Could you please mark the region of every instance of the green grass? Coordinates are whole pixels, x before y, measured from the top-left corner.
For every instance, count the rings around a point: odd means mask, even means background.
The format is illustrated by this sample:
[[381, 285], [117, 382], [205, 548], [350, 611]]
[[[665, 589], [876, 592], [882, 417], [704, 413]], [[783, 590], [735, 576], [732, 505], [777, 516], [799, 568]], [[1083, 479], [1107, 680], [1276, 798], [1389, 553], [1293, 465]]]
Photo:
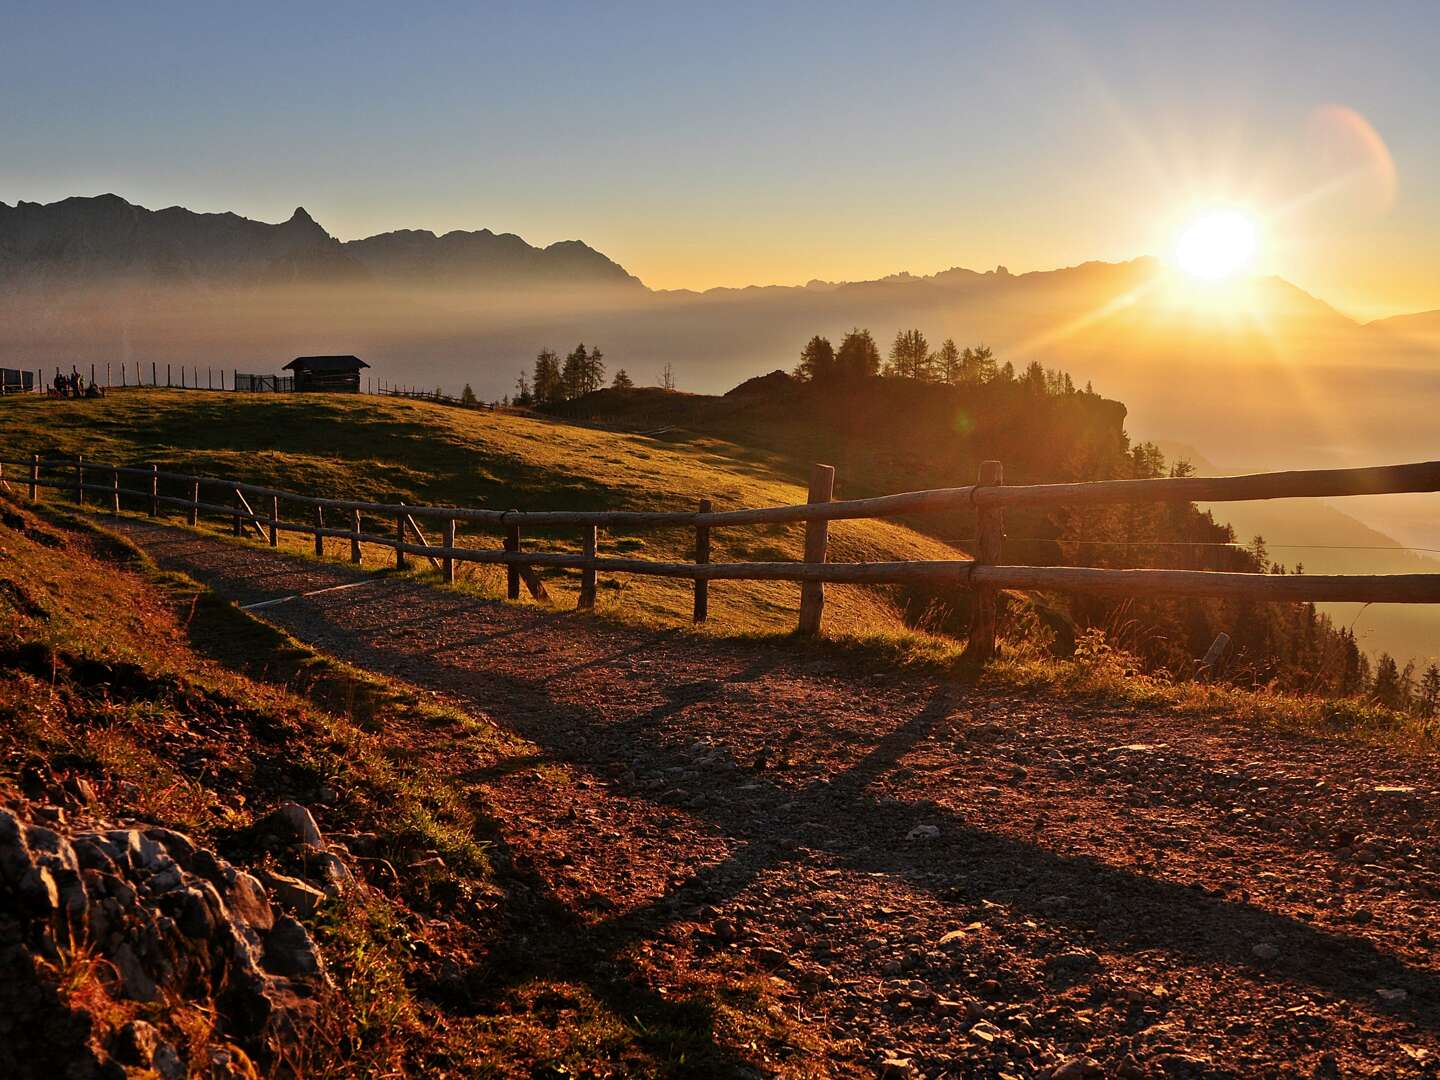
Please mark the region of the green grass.
[[[110, 463], [158, 463], [161, 468], [219, 476], [330, 497], [498, 508], [600, 510], [689, 510], [704, 496], [721, 509], [804, 502], [805, 490], [783, 459], [708, 438], [680, 444], [507, 413], [470, 412], [422, 402], [361, 396], [250, 395], [131, 390], [90, 402], [13, 397], [0, 401], [0, 457], [74, 456]], [[787, 583], [724, 583], [710, 585], [712, 633], [785, 633], [794, 628], [800, 586]], [[953, 549], [906, 527], [885, 521], [844, 521], [830, 526], [833, 561], [955, 558]], [[688, 621], [692, 595], [689, 583], [638, 576], [603, 578], [598, 601], [600, 613], [675, 624]], [[834, 634], [904, 628], [903, 597], [897, 590], [835, 586], [827, 590], [826, 627]], [[801, 557], [803, 525], [718, 529], [712, 537], [715, 562]], [[612, 531], [601, 537], [601, 552], [661, 560], [692, 559], [694, 535], [684, 528]], [[461, 568], [462, 582], [492, 596], [502, 589], [503, 570], [468, 565]], [[558, 605], [574, 605], [579, 573], [553, 569], [543, 575]], [[539, 549], [578, 550], [578, 535], [552, 532], [526, 541]], [[499, 547], [498, 532], [461, 529], [461, 544]], [[309, 551], [311, 541], [288, 533], [286, 548]], [[381, 565], [394, 558], [378, 547], [366, 560]], [[390, 531], [394, 523], [376, 520], [365, 527]]]

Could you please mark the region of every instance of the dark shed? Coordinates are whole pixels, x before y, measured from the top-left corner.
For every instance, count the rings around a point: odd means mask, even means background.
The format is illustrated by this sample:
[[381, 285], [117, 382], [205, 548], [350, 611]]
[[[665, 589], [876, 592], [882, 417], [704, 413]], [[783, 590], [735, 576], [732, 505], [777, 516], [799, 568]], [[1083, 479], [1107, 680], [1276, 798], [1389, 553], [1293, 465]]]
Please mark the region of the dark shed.
[[335, 356], [312, 356], [298, 357], [284, 366], [295, 373], [295, 390], [299, 392], [320, 391], [358, 393], [360, 388], [360, 370], [370, 366], [352, 354]]

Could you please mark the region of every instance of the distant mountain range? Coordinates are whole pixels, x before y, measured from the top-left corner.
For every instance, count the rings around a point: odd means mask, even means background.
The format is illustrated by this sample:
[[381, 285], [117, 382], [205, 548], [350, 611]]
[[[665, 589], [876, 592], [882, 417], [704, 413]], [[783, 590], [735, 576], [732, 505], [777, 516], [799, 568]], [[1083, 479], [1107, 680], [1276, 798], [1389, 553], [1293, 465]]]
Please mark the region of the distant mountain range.
[[281, 225], [258, 222], [230, 213], [197, 213], [181, 207], [150, 211], [113, 194], [75, 197], [48, 204], [21, 202], [12, 207], [0, 201], [0, 282], [40, 286], [126, 283], [135, 285], [325, 283], [364, 282], [429, 285], [438, 282], [500, 288], [570, 285], [639, 288], [641, 283], [617, 264], [579, 241], [564, 241], [537, 249], [513, 234], [456, 231], [439, 236], [424, 230], [403, 230], [344, 243], [332, 237], [301, 207]]
[[[509, 394], [539, 349], [598, 343], [612, 372], [620, 367], [643, 386], [670, 364], [681, 389], [718, 394], [759, 373], [793, 367], [806, 340], [818, 333], [837, 342], [852, 327], [869, 328], [884, 353], [898, 330], [920, 328], [935, 348], [948, 336], [962, 346], [984, 342], [1018, 370], [1037, 361], [1126, 404], [1131, 436], [1188, 443], [1219, 470], [1345, 466], [1440, 458], [1433, 414], [1440, 399], [1440, 311], [1359, 323], [1282, 279], [1264, 276], [1208, 286], [1175, 275], [1153, 257], [1018, 274], [957, 267], [927, 276], [901, 272], [878, 280], [687, 291], [653, 291], [608, 257], [575, 240], [538, 248], [509, 233], [402, 231], [341, 243], [301, 209], [280, 225], [174, 207], [155, 212], [106, 195], [0, 207], [0, 366], [36, 370], [77, 363], [133, 378], [142, 362], [272, 372], [298, 354], [354, 353], [367, 359], [373, 380], [458, 390], [468, 382], [485, 399]], [[1328, 543], [1387, 547], [1395, 542], [1440, 549], [1440, 494], [1344, 502], [1350, 520], [1314, 507], [1224, 507], [1245, 534], [1262, 530], [1287, 562], [1304, 560], [1309, 568], [1401, 572], [1416, 563], [1405, 551], [1298, 550], [1278, 545]], [[1413, 639], [1424, 655], [1440, 655], [1440, 612], [1381, 613], [1375, 608], [1361, 618], [1383, 648]], [[1353, 518], [1387, 535], [1374, 539]]]
[[720, 393], [757, 373], [793, 366], [805, 341], [819, 333], [836, 342], [852, 327], [869, 328], [884, 352], [899, 329], [920, 328], [932, 343], [987, 344], [1018, 369], [1039, 361], [1128, 405], [1132, 433], [1200, 445], [1220, 467], [1358, 464], [1436, 456], [1432, 404], [1440, 398], [1440, 312], [1360, 324], [1281, 278], [1258, 276], [1210, 286], [1179, 276], [1153, 257], [1017, 274], [956, 267], [926, 276], [901, 272], [878, 280], [687, 291], [651, 290], [608, 257], [575, 240], [538, 248], [509, 233], [403, 231], [339, 242], [301, 209], [280, 225], [174, 207], [154, 212], [108, 195], [0, 207], [0, 364], [33, 369], [62, 361], [203, 361], [265, 372], [301, 353], [364, 355], [376, 378], [502, 396], [539, 350], [599, 342], [611, 364], [644, 383], [671, 363], [682, 388]]

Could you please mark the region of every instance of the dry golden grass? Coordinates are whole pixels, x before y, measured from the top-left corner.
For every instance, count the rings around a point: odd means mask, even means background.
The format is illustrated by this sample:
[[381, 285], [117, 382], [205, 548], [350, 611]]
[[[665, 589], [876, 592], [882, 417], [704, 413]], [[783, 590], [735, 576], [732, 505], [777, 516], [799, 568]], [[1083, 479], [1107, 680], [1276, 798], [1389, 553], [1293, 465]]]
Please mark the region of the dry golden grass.
[[[467, 411], [423, 402], [372, 397], [214, 394], [164, 390], [120, 392], [97, 402], [15, 398], [1, 401], [0, 457], [27, 457], [33, 452], [121, 463], [142, 462], [333, 497], [524, 509], [689, 510], [708, 497], [718, 510], [805, 502], [806, 493], [780, 458], [712, 439], [678, 443], [513, 414]], [[800, 586], [781, 582], [721, 582], [709, 587], [712, 633], [786, 632], [794, 628]], [[891, 521], [844, 521], [831, 524], [831, 561], [959, 558], [951, 547]], [[690, 583], [635, 575], [602, 577], [598, 610], [673, 624], [689, 619], [692, 593]], [[827, 590], [826, 627], [841, 635], [904, 628], [902, 613], [891, 589], [833, 586]], [[797, 559], [803, 552], [803, 525], [716, 529], [711, 541], [713, 561]], [[601, 553], [680, 562], [693, 558], [693, 533], [685, 529], [626, 529], [601, 536]], [[557, 604], [572, 606], [578, 593], [578, 572], [554, 570], [543, 574]], [[461, 580], [489, 595], [503, 590], [503, 570], [465, 565]], [[578, 551], [578, 535], [553, 532], [526, 540], [535, 549]], [[499, 547], [499, 532], [461, 529], [462, 545]], [[310, 551], [313, 541], [294, 533], [283, 535], [286, 550]], [[372, 566], [392, 563], [394, 555], [379, 547], [365, 554]], [[367, 529], [393, 530], [393, 522], [366, 522]], [[343, 542], [331, 541], [330, 550], [340, 556]], [[228, 521], [206, 526], [224, 531]]]

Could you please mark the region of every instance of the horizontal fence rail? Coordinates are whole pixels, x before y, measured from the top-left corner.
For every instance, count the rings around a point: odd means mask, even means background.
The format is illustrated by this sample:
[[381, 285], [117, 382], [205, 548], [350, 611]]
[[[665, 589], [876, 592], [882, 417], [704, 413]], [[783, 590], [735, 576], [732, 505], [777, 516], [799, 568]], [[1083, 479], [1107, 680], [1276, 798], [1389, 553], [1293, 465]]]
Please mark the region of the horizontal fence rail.
[[[274, 546], [281, 532], [309, 534], [321, 556], [326, 538], [349, 542], [351, 562], [362, 562], [362, 544], [392, 549], [397, 567], [405, 567], [407, 555], [426, 558], [452, 582], [456, 563], [504, 566], [511, 598], [518, 598], [522, 581], [537, 599], [547, 595], [535, 568], [548, 567], [582, 571], [580, 606], [593, 607], [596, 573], [635, 574], [690, 580], [696, 585], [695, 621], [706, 620], [709, 581], [788, 581], [802, 584], [801, 630], [818, 633], [823, 584], [917, 584], [972, 589], [977, 600], [967, 653], [983, 660], [995, 649], [994, 601], [999, 590], [1059, 591], [1104, 595], [1214, 598], [1282, 602], [1440, 603], [1440, 574], [1368, 575], [1282, 575], [1183, 570], [1006, 565], [1001, 562], [1004, 508], [1156, 502], [1212, 502], [1440, 491], [1440, 461], [1368, 468], [1279, 472], [1229, 477], [1190, 477], [1006, 486], [999, 463], [985, 462], [977, 484], [849, 500], [829, 500], [834, 470], [816, 465], [806, 504], [716, 511], [703, 499], [696, 511], [526, 511], [324, 498], [225, 478], [35, 454], [28, 460], [0, 459], [0, 483], [24, 486], [33, 500], [47, 487], [121, 512], [122, 502], [139, 503], [154, 517], [162, 506], [182, 509], [193, 526], [202, 514], [230, 520], [237, 536], [250, 529]], [[976, 510], [980, 531], [974, 559], [828, 563], [825, 527], [829, 521], [963, 510]], [[807, 525], [805, 561], [711, 562], [709, 537], [713, 528], [803, 522]], [[599, 527], [685, 526], [695, 531], [695, 561], [673, 562], [603, 555], [598, 552]], [[581, 553], [522, 550], [522, 530], [528, 527], [580, 529]], [[455, 538], [458, 522], [504, 530], [503, 547], [467, 547]], [[419, 522], [441, 523], [442, 542], [432, 543]], [[185, 495], [161, 493], [160, 482], [181, 487]], [[307, 511], [282, 519], [282, 504]], [[121, 477], [144, 481], [141, 487], [121, 486]], [[374, 532], [375, 520], [387, 523], [387, 532]]]

